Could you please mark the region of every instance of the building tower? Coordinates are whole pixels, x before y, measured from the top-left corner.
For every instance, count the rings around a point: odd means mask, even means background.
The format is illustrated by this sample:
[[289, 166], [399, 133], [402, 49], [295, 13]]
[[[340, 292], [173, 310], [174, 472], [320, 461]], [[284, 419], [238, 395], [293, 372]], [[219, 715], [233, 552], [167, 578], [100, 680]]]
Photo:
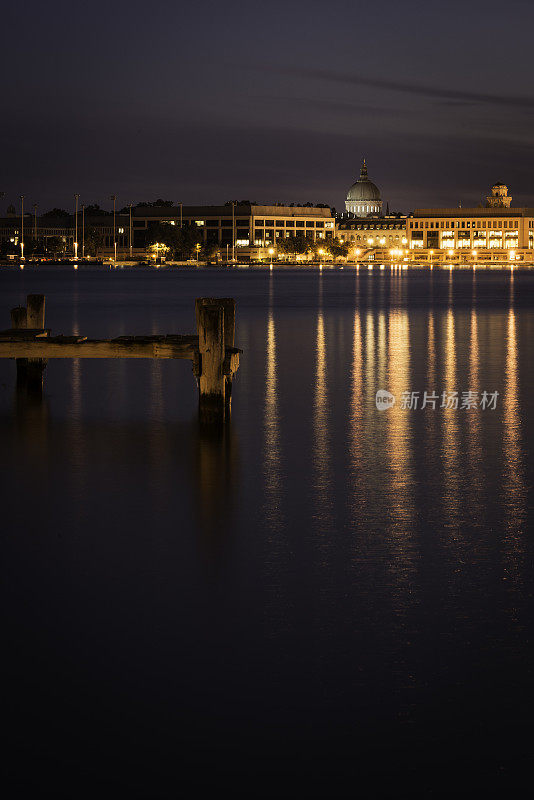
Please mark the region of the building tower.
[[508, 191], [507, 186], [500, 182], [493, 185], [491, 190], [492, 194], [486, 197], [486, 208], [510, 208], [512, 197], [508, 195]]

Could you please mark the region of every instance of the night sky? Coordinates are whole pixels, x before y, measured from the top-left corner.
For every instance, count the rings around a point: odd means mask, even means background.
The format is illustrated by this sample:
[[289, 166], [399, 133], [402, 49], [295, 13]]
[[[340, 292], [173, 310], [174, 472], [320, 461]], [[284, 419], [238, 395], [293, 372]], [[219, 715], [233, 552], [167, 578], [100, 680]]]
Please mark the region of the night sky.
[[393, 211], [425, 206], [478, 204], [497, 179], [508, 184], [514, 205], [534, 204], [532, 54], [534, 43], [534, 5], [528, 0], [501, 2], [470, 0], [351, 2], [265, 2], [99, 2], [87, 3], [66, 2], [10, 4], [3, 10], [3, 84], [1, 210], [24, 193], [28, 205], [72, 207], [75, 191], [83, 202], [109, 206], [109, 196], [116, 193], [119, 204], [162, 197], [186, 203], [217, 203], [236, 198], [267, 202], [325, 202], [342, 209], [347, 188], [358, 176], [362, 154], [368, 159], [369, 177], [377, 183]]

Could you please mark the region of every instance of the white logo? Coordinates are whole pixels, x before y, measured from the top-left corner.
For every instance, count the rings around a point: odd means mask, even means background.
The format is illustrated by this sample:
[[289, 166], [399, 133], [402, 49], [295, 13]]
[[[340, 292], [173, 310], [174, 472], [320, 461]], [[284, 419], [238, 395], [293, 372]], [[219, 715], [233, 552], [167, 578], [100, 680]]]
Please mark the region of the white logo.
[[381, 390], [376, 391], [376, 396], [375, 400], [377, 409], [383, 411], [393, 407], [396, 401], [395, 395], [386, 390]]

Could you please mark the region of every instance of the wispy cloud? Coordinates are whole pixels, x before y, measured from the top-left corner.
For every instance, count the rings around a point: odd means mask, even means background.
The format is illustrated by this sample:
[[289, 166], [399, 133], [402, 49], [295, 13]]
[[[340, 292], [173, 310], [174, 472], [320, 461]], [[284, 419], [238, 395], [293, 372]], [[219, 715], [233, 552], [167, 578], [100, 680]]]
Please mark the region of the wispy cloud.
[[529, 96], [512, 96], [465, 91], [409, 82], [385, 80], [376, 78], [371, 78], [361, 75], [321, 70], [295, 69], [285, 68], [278, 70], [274, 70], [285, 74], [349, 85], [369, 87], [381, 90], [415, 95], [437, 100], [451, 101], [465, 103], [488, 104], [496, 106], [518, 108], [534, 108], [534, 98]]

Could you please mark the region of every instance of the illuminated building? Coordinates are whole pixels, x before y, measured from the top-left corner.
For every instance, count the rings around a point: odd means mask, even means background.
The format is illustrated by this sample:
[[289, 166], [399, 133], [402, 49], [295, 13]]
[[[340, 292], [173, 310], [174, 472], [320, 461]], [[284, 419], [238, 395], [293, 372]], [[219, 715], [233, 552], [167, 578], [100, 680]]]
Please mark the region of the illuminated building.
[[419, 251], [422, 257], [426, 258], [431, 250], [433, 254], [462, 259], [477, 257], [477, 261], [532, 260], [534, 244], [534, 208], [513, 208], [505, 184], [498, 183], [493, 186], [485, 207], [469, 208], [430, 208], [416, 209], [408, 218], [406, 231], [409, 249]]
[[[38, 216], [28, 212], [24, 214], [24, 242], [34, 244], [39, 255], [47, 255], [49, 245], [52, 239], [59, 243], [59, 255], [62, 251], [65, 256], [72, 256], [76, 238], [75, 215], [54, 210]], [[81, 247], [83, 225], [87, 240], [93, 235], [98, 242], [99, 255], [114, 253], [113, 214], [99, 209], [98, 214], [87, 211], [84, 215], [82, 224], [82, 212], [78, 213], [78, 242]], [[0, 217], [0, 246], [8, 245], [8, 250], [18, 251], [22, 231], [21, 218], [15, 211], [14, 206], [9, 206], [6, 216]], [[123, 251], [128, 248], [129, 223], [127, 213], [117, 213], [115, 238], [118, 248]]]
[[367, 168], [365, 159], [363, 159], [360, 175], [360, 177], [350, 188], [347, 194], [345, 205], [347, 212], [359, 217], [365, 217], [373, 215], [380, 215], [382, 210], [382, 202], [379, 189], [368, 177]]
[[[373, 251], [383, 249], [388, 250], [407, 247], [406, 228], [406, 216], [398, 214], [392, 214], [384, 217], [368, 218], [354, 218], [350, 216], [338, 218], [336, 228], [336, 234], [338, 238], [348, 244], [350, 248], [360, 250], [360, 255], [365, 256], [365, 251]], [[351, 251], [349, 251], [349, 259], [351, 256]]]
[[313, 242], [334, 237], [335, 220], [329, 207], [289, 205], [259, 205], [247, 202], [216, 206], [148, 207], [138, 206], [133, 209], [134, 246], [141, 246], [147, 231], [151, 225], [164, 223], [187, 226], [196, 226], [202, 234], [203, 243], [223, 250], [228, 247], [229, 255], [234, 242], [236, 258], [267, 258], [279, 239], [301, 235]]

